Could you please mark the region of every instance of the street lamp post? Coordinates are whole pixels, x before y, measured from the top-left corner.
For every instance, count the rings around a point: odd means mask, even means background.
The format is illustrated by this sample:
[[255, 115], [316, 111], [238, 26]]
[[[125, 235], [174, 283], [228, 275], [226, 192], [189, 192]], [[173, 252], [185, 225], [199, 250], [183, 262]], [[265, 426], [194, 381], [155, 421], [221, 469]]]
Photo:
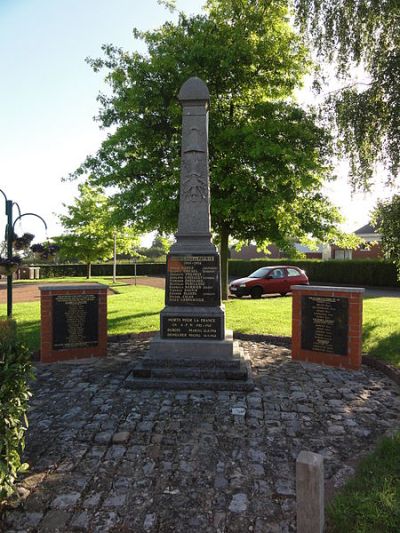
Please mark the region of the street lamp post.
[[[6, 208], [7, 224], [6, 229], [7, 251], [7, 258], [10, 259], [12, 258], [12, 251], [13, 229], [12, 214], [13, 206], [13, 202], [10, 200], [6, 200]], [[7, 317], [11, 319], [12, 313], [12, 284], [13, 274], [11, 271], [7, 276]]]
[[[47, 232], [47, 224], [43, 218], [35, 213], [30, 213], [32, 212], [22, 214], [19, 205], [11, 200], [9, 200], [4, 192], [0, 188], [0, 191], [3, 195], [5, 199], [5, 212], [7, 220], [5, 235], [7, 246], [7, 259], [12, 260], [13, 248], [12, 244], [14, 236], [14, 230], [16, 222], [26, 215], [34, 216], [42, 220]], [[7, 317], [12, 318], [12, 288], [13, 274], [10, 272], [7, 276]], [[19, 216], [13, 221], [13, 205], [17, 205]]]

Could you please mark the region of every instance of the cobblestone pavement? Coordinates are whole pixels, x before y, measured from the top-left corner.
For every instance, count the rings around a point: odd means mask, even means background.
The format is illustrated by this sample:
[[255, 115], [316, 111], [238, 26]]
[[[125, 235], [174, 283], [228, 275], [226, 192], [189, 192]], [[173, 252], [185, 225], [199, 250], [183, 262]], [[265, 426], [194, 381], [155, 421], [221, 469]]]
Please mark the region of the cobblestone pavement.
[[144, 351], [148, 341], [142, 337], [110, 345], [111, 357], [101, 360], [37, 366], [37, 379], [33, 385], [26, 455], [32, 468], [18, 489], [24, 501], [5, 513], [3, 527], [6, 531], [173, 532], [282, 532], [295, 530], [295, 459], [302, 449], [324, 454], [326, 479], [340, 475], [344, 461], [366, 450], [388, 429], [399, 427], [400, 415], [399, 388], [380, 372], [366, 367], [357, 373], [292, 362], [289, 350], [261, 342], [241, 341], [251, 358], [257, 386], [252, 393], [132, 390], [129, 386], [131, 368]]

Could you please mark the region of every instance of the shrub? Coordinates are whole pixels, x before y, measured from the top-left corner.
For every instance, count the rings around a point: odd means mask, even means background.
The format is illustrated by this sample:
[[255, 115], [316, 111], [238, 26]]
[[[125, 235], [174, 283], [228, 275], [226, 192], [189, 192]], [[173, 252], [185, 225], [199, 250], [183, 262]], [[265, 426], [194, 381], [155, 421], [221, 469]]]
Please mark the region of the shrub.
[[27, 426], [26, 410], [30, 394], [27, 381], [33, 377], [29, 350], [24, 346], [16, 341], [15, 330], [15, 322], [7, 320], [2, 320], [0, 330], [0, 501], [12, 494], [14, 490], [14, 484], [18, 474], [26, 470], [29, 465], [21, 463], [21, 457], [24, 447], [24, 437]]
[[[63, 277], [85, 277], [87, 272], [87, 266], [84, 264], [67, 264], [63, 265], [40, 265], [40, 278]], [[162, 263], [137, 263], [136, 268], [137, 275], [165, 275], [166, 269], [165, 261]], [[113, 276], [113, 266], [112, 262], [107, 264], [92, 264], [92, 276]], [[132, 277], [134, 274], [134, 266], [131, 262], [130, 264], [125, 263], [123, 264], [117, 264], [117, 276], [121, 276]]]

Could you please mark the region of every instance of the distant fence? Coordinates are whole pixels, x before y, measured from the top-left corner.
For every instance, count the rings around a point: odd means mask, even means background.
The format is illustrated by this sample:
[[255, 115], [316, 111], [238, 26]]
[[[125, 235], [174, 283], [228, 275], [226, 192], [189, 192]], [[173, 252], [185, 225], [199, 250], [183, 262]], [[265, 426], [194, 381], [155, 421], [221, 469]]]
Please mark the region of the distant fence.
[[[331, 283], [366, 286], [389, 287], [400, 287], [395, 266], [388, 262], [369, 260], [360, 261], [354, 260], [341, 261], [337, 260], [324, 261], [320, 260], [301, 260], [280, 259], [276, 260], [229, 260], [229, 275], [233, 277], [243, 277], [263, 266], [286, 264], [297, 266], [305, 270], [311, 282], [324, 283]], [[86, 277], [87, 267], [83, 264], [49, 265], [41, 265], [40, 266], [40, 278], [55, 277]], [[164, 276], [166, 272], [166, 267], [164, 263], [137, 263], [136, 267], [137, 275], [142, 276]], [[113, 276], [113, 264], [92, 264], [92, 276]], [[117, 264], [117, 276], [133, 277], [134, 273], [134, 264]]]

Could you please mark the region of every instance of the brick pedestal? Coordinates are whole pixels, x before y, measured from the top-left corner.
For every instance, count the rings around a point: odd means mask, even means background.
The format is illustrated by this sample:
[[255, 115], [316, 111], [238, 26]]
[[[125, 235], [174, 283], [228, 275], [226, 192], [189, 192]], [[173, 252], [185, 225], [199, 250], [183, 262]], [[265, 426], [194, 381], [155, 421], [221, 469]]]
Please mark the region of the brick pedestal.
[[362, 301], [364, 289], [360, 288], [305, 286], [292, 286], [293, 299], [292, 318], [292, 359], [351, 369], [359, 369], [361, 364], [362, 332]]
[[40, 361], [45, 362], [54, 362], [72, 359], [105, 356], [107, 352], [107, 285], [94, 283], [92, 284], [62, 285], [50, 285], [40, 287], [41, 295], [41, 332]]

